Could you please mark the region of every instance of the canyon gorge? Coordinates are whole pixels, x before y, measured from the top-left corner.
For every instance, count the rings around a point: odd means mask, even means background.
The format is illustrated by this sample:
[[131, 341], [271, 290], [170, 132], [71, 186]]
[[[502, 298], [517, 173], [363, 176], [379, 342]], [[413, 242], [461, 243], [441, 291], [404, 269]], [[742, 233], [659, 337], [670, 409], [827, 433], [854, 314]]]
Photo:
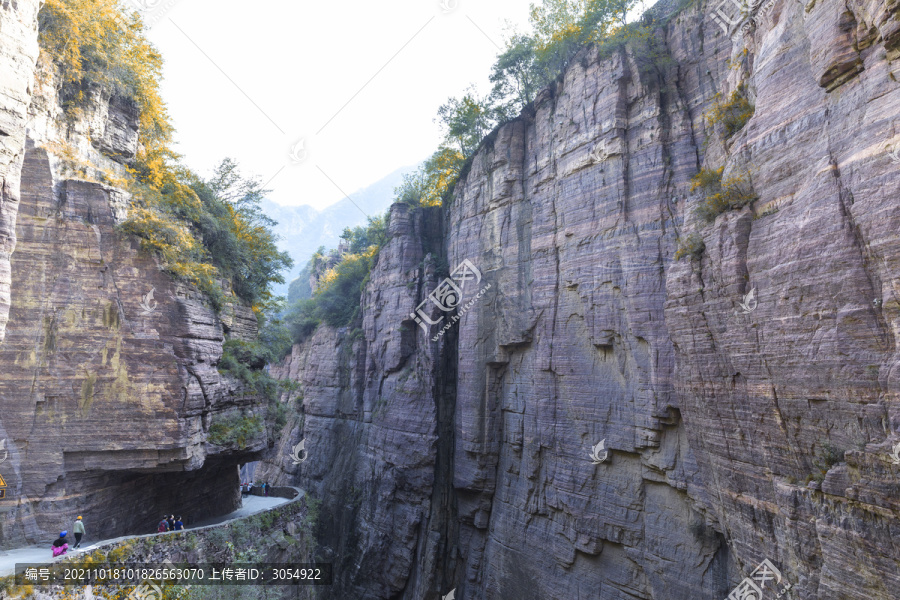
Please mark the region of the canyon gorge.
[[[387, 235], [359, 302], [359, 320], [349, 328], [321, 325], [268, 372], [295, 385], [278, 398], [289, 410], [281, 430], [222, 445], [209, 440], [211, 423], [235, 415], [264, 417], [271, 408], [253, 387], [218, 369], [225, 341], [254, 338], [258, 322], [251, 307], [235, 298], [217, 310], [196, 287], [172, 277], [120, 227], [129, 209], [127, 194], [116, 182], [138, 147], [138, 110], [125, 99], [99, 91], [75, 123], [63, 119], [52, 72], [38, 54], [37, 0], [18, 0], [0, 5], [0, 178], [0, 436], [8, 440], [8, 458], [0, 467], [8, 488], [0, 507], [0, 550], [47, 539], [57, 525], [83, 514], [110, 536], [149, 532], [161, 511], [226, 514], [240, 504], [238, 465], [258, 460], [255, 477], [276, 486], [296, 486], [320, 503], [313, 557], [334, 564], [334, 585], [305, 592], [319, 599], [439, 600], [455, 589], [455, 599], [721, 600], [767, 559], [797, 600], [888, 600], [900, 597], [900, 329], [900, 3], [892, 0], [775, 0], [724, 26], [713, 15], [720, 2], [659, 3], [648, 13], [658, 21], [653, 36], [610, 49], [590, 45], [521, 114], [487, 135], [443, 206], [392, 205]], [[705, 171], [742, 187], [748, 200], [706, 220], [695, 208], [707, 200], [696, 176]], [[739, 94], [752, 110], [733, 132], [709, 115]], [[452, 276], [460, 288], [458, 321], [434, 299]], [[592, 450], [603, 440], [606, 459], [592, 461]], [[302, 441], [304, 461], [291, 456]]]

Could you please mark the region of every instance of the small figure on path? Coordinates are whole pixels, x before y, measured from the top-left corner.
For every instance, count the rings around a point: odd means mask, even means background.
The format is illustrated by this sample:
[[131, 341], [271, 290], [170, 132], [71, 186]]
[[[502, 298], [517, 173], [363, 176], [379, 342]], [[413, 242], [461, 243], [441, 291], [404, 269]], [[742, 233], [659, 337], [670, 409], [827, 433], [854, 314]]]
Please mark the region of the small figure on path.
[[73, 529], [74, 534], [75, 538], [75, 543], [72, 549], [79, 548], [81, 540], [85, 532], [82, 516], [78, 516], [75, 522]]
[[59, 537], [52, 544], [52, 548], [53, 556], [56, 557], [62, 555], [66, 553], [69, 547], [66, 539], [67, 531], [62, 531]]
[[175, 527], [175, 519], [174, 515], [170, 515], [167, 520], [168, 530], [170, 531], [174, 531]]
[[163, 516], [160, 522], [159, 521], [157, 532], [161, 533], [169, 531], [168, 524], [165, 516]]
[[174, 530], [179, 531], [184, 530], [184, 524], [181, 516], [178, 516], [174, 524]]
[[269, 495], [269, 491], [270, 487], [268, 483], [269, 482], [267, 482], [263, 484], [264, 493], [267, 498]]

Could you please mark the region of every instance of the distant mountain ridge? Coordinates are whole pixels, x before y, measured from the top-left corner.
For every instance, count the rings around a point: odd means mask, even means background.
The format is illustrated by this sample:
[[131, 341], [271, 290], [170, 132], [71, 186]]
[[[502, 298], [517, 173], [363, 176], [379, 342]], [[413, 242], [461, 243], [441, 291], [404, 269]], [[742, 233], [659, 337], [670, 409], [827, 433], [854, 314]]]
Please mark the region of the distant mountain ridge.
[[295, 280], [313, 253], [321, 246], [336, 248], [341, 233], [345, 227], [354, 227], [367, 223], [366, 215], [374, 217], [383, 214], [392, 202], [395, 188], [402, 182], [402, 176], [413, 171], [417, 165], [400, 168], [378, 181], [351, 194], [349, 199], [345, 198], [319, 211], [308, 205], [292, 206], [283, 206], [268, 200], [261, 202], [264, 212], [279, 223], [272, 229], [280, 236], [279, 249], [288, 252], [294, 260], [294, 266], [285, 276], [286, 283], [272, 286], [276, 295], [287, 296], [289, 283]]

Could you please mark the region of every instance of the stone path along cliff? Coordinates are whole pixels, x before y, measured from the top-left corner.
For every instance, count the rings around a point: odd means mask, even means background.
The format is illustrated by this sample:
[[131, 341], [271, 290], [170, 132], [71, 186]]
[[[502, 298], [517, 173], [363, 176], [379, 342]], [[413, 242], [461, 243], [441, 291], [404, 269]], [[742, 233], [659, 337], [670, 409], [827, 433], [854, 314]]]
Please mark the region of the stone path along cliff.
[[[176, 532], [160, 533], [153, 533], [139, 535], [124, 536], [97, 541], [55, 559], [50, 556], [49, 544], [42, 546], [29, 546], [0, 552], [0, 577], [13, 574], [16, 563], [51, 563], [57, 560], [70, 557], [80, 552], [85, 552], [128, 539], [135, 539], [159, 535], [161, 536], [174, 535]], [[186, 531], [210, 528], [266, 511], [289, 502], [299, 501], [306, 493], [300, 488], [293, 488], [299, 493], [292, 499], [279, 497], [245, 496], [242, 507], [228, 514], [203, 520], [190, 527], [186, 527]]]

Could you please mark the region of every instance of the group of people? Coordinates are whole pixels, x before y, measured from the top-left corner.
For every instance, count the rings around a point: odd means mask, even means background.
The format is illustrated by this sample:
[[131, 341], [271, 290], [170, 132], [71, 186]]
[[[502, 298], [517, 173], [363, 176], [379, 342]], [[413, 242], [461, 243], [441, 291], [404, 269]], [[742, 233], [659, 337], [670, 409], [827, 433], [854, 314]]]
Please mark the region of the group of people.
[[176, 517], [173, 515], [166, 516], [164, 515], [158, 525], [157, 533], [161, 533], [171, 531], [179, 531], [184, 530], [184, 524], [181, 516]]
[[[67, 537], [68, 531], [63, 529], [58, 537], [52, 544], [52, 552], [54, 557], [66, 554], [69, 549]], [[73, 550], [79, 547], [85, 532], [82, 516], [78, 516], [73, 527], [73, 531], [75, 539], [75, 543], [72, 547]]]
[[[166, 516], [164, 515], [158, 525], [157, 533], [184, 530], [184, 524], [181, 516], [176, 517], [173, 515]], [[67, 553], [70, 548], [67, 540], [68, 530], [63, 530], [55, 541], [52, 542], [52, 552], [54, 557], [60, 556]], [[78, 516], [74, 524], [73, 531], [75, 542], [71, 549], [76, 549], [80, 546], [82, 538], [85, 533], [85, 529], [82, 516]]]
[[[242, 482], [240, 487], [242, 495], [246, 495], [250, 493], [258, 485], [254, 482]], [[270, 485], [266, 482], [259, 485], [264, 496], [269, 496]]]

